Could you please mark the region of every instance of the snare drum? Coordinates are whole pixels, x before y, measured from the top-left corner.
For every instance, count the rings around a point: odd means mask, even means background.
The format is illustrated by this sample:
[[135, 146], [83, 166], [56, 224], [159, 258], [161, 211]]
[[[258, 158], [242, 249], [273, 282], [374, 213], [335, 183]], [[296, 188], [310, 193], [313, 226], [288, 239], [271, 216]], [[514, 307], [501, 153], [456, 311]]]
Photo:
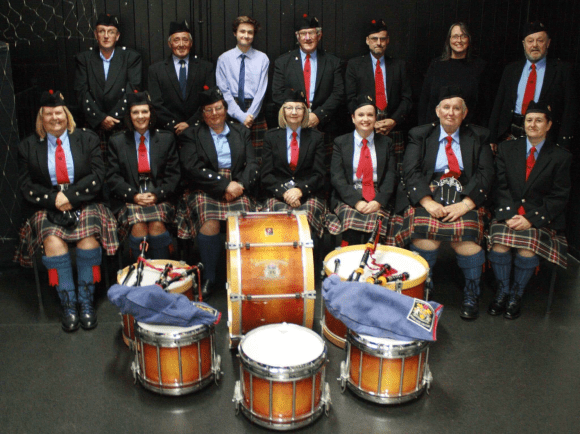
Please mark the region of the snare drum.
[[339, 380], [343, 389], [348, 386], [356, 395], [373, 402], [384, 404], [391, 404], [402, 403], [417, 398], [425, 388], [429, 388], [432, 378], [428, 365], [428, 341], [404, 341], [360, 335], [349, 329], [347, 337], [346, 361], [341, 362], [341, 376]]
[[215, 354], [215, 348], [214, 327], [201, 325], [188, 328], [163, 325], [155, 325], [137, 322], [135, 328], [137, 343], [137, 349], [132, 368], [134, 377], [138, 379], [146, 389], [165, 395], [182, 395], [196, 391], [206, 386], [213, 380], [219, 381], [221, 357]]
[[285, 322], [292, 323], [312, 328], [314, 315], [315, 293], [313, 254], [313, 244], [305, 212], [273, 212], [271, 213], [251, 213], [229, 216], [227, 223], [227, 239], [228, 321], [230, 337], [230, 346], [235, 346], [244, 333], [261, 326]]
[[[193, 291], [193, 276], [188, 276], [182, 280], [172, 283], [166, 290], [169, 292], [182, 294], [192, 301], [194, 300]], [[134, 325], [135, 321], [133, 316], [129, 314], [122, 314], [123, 319], [122, 324], [123, 330], [122, 334], [125, 344], [132, 348], [135, 344], [135, 338]], [[148, 260], [149, 263], [157, 268], [163, 269], [167, 263], [173, 264], [173, 272], [185, 272], [187, 265], [182, 260], [181, 262], [170, 260]], [[145, 286], [154, 284], [160, 278], [160, 271], [149, 267], [145, 266], [143, 270], [143, 278], [140, 286]], [[121, 270], [117, 274], [117, 281], [120, 285], [125, 278], [129, 270], [129, 266]], [[128, 286], [134, 286], [137, 278], [137, 274], [135, 269], [126, 284]]]
[[240, 367], [240, 381], [236, 382], [234, 397], [237, 412], [241, 409], [245, 416], [255, 423], [272, 429], [283, 430], [295, 429], [309, 424], [322, 414], [324, 410], [329, 411], [330, 405], [329, 385], [325, 381], [325, 366], [327, 362], [327, 348], [320, 336], [311, 330], [294, 324], [283, 323], [263, 326], [251, 331], [244, 336], [239, 345]]
[[[372, 257], [378, 266], [372, 265], [370, 259], [359, 281], [363, 282], [380, 268], [380, 264], [388, 263], [399, 273], [405, 272], [409, 273], [409, 278], [405, 281], [387, 283], [383, 286], [391, 290], [396, 290], [407, 296], [420, 299], [425, 299], [425, 282], [427, 278], [429, 267], [427, 262], [420, 255], [405, 249], [379, 245]], [[331, 252], [325, 257], [324, 268], [327, 275], [333, 274], [335, 267], [335, 260], [339, 258], [340, 264], [338, 274], [342, 281], [346, 281], [354, 270], [358, 268], [365, 249], [364, 244], [344, 247]], [[322, 326], [323, 334], [329, 341], [341, 348], [345, 347], [346, 342], [347, 328], [343, 323], [328, 312], [322, 302]]]

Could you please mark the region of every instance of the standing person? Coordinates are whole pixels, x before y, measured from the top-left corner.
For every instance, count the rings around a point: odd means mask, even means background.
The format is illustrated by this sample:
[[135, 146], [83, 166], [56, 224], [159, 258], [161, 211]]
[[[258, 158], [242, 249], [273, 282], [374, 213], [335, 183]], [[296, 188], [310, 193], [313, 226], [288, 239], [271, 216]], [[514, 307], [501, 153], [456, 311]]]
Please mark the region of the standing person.
[[446, 38], [442, 55], [434, 59], [431, 63], [425, 77], [421, 93], [418, 110], [418, 123], [421, 125], [437, 121], [437, 117], [435, 109], [439, 102], [438, 98], [441, 86], [455, 85], [461, 87], [469, 111], [465, 121], [475, 123], [479, 125], [487, 125], [488, 109], [487, 86], [482, 85], [485, 75], [486, 62], [482, 59], [473, 57], [472, 37], [465, 23], [458, 22], [451, 25]]
[[262, 172], [262, 184], [269, 197], [266, 202], [265, 209], [272, 211], [279, 211], [302, 210], [306, 211], [308, 220], [316, 245], [323, 235], [326, 210], [326, 201], [321, 197], [325, 173], [324, 162], [325, 152], [322, 133], [308, 127], [308, 114], [305, 97], [302, 92], [288, 90], [282, 107], [279, 112], [279, 127], [268, 131], [265, 136]]
[[532, 22], [525, 25], [522, 42], [526, 59], [509, 64], [504, 70], [489, 122], [492, 147], [496, 151], [498, 142], [525, 136], [523, 123], [526, 110], [530, 101], [545, 103], [552, 108], [553, 133], [556, 143], [568, 149], [573, 138], [578, 111], [576, 91], [570, 64], [558, 59], [550, 59], [546, 57], [551, 40], [547, 28], [540, 22]]
[[140, 254], [140, 244], [145, 236], [150, 247], [149, 252], [153, 259], [169, 259], [172, 248], [172, 239], [165, 225], [173, 223], [175, 216], [175, 208], [171, 201], [180, 179], [180, 167], [175, 138], [172, 133], [154, 128], [156, 117], [148, 92], [139, 92], [127, 95], [129, 110], [124, 120], [129, 131], [115, 134], [111, 138], [109, 144], [107, 183], [111, 192], [111, 210], [118, 216], [119, 234], [121, 243], [129, 231], [129, 247], [135, 261]]
[[78, 103], [81, 108], [87, 123], [100, 137], [102, 150], [105, 156], [108, 139], [116, 131], [122, 130], [123, 126], [121, 122], [127, 111], [126, 94], [140, 88], [142, 79], [142, 63], [140, 54], [133, 50], [125, 47], [117, 47], [117, 43], [120, 37], [120, 26], [118, 18], [114, 15], [100, 14], [97, 20], [94, 33], [99, 47], [80, 53], [76, 56], [76, 67], [74, 88]]
[[[97, 135], [89, 130], [78, 130], [60, 92], [51, 91], [42, 93], [36, 124], [36, 133], [23, 140], [18, 148], [19, 183], [25, 206], [23, 215], [28, 218], [21, 232], [21, 240], [14, 259], [24, 266], [32, 266], [33, 257], [42, 244], [44, 252], [41, 260], [48, 270], [50, 286], [55, 286], [59, 296], [63, 312], [62, 327], [67, 332], [76, 331], [81, 326], [85, 329], [92, 329], [98, 324], [94, 303], [95, 283], [101, 280], [100, 266], [102, 255], [100, 243], [109, 255], [113, 255], [118, 247], [115, 219], [110, 210], [101, 203], [101, 190], [106, 171]], [[76, 243], [76, 262], [78, 274], [78, 297], [73, 278], [72, 264], [68, 243]]]
[[322, 50], [318, 45], [322, 37], [322, 28], [316, 16], [311, 18], [304, 14], [297, 24], [295, 34], [300, 48], [282, 55], [276, 59], [272, 85], [272, 98], [279, 107], [283, 106], [286, 90], [291, 89], [304, 92], [308, 108], [308, 128], [316, 128], [325, 134], [326, 154], [326, 165], [328, 170], [332, 151], [332, 142], [339, 130], [338, 110], [344, 101], [344, 85], [341, 68], [341, 60], [337, 57]]
[[[497, 159], [497, 181], [494, 192], [495, 218], [490, 228], [489, 245], [490, 251], [488, 256], [498, 284], [498, 290], [488, 309], [490, 316], [503, 314], [506, 319], [515, 319], [520, 316], [523, 292], [539, 261], [539, 256], [562, 267], [567, 267], [567, 242], [564, 234], [565, 224], [565, 211], [571, 187], [570, 172], [572, 157], [568, 151], [556, 145], [547, 135], [552, 125], [550, 106], [531, 101], [526, 112], [524, 126], [527, 137], [499, 144]], [[513, 262], [513, 282], [509, 284]]]
[[260, 24], [253, 18], [246, 16], [240, 16], [233, 21], [232, 29], [237, 42], [236, 47], [224, 53], [218, 58], [216, 70], [216, 81], [228, 105], [228, 115], [249, 128], [258, 163], [262, 163], [262, 147], [264, 134], [268, 127], [267, 126], [263, 108], [263, 102], [268, 84], [268, 76], [269, 60], [265, 53], [257, 50], [252, 47], [255, 35], [260, 31]]
[[355, 131], [335, 138], [331, 170], [331, 180], [333, 189], [331, 199], [331, 210], [335, 213], [327, 215], [327, 226], [331, 234], [336, 235], [342, 232], [342, 245], [363, 244], [368, 240], [368, 233], [372, 232], [379, 218], [383, 223], [380, 234], [382, 238], [386, 238], [388, 223], [385, 219], [391, 216], [386, 207], [395, 190], [396, 167], [392, 141], [389, 137], [375, 132], [376, 115], [377, 110], [373, 96], [362, 95], [350, 102], [350, 107]]
[[[436, 109], [439, 122], [416, 127], [410, 130], [408, 143], [403, 162], [403, 181], [398, 187], [394, 230], [396, 243], [402, 247], [411, 242], [410, 249], [421, 255], [430, 265], [430, 278], [437, 259], [439, 247], [443, 241], [449, 242], [457, 255], [457, 262], [465, 277], [464, 295], [460, 316], [465, 319], [477, 319], [479, 311], [480, 279], [486, 253], [480, 248], [488, 215], [483, 205], [487, 198], [494, 180], [493, 156], [489, 144], [489, 130], [463, 122], [468, 110], [462, 97], [461, 89], [455, 86], [441, 88], [440, 102]], [[429, 278], [429, 290], [433, 281]]]
[[215, 86], [215, 75], [212, 64], [195, 56], [190, 55], [193, 44], [193, 39], [187, 21], [181, 23], [171, 22], [168, 43], [172, 53], [168, 58], [149, 66], [148, 87], [152, 100], [153, 105], [157, 113], [158, 126], [179, 135], [198, 119], [199, 94], [205, 87]]
[[411, 112], [412, 106], [412, 92], [404, 61], [386, 56], [385, 53], [390, 41], [387, 27], [383, 19], [374, 19], [366, 25], [366, 42], [371, 52], [352, 59], [348, 63], [345, 80], [347, 101], [351, 102], [356, 99], [358, 95], [372, 95], [376, 101], [377, 111], [377, 120], [375, 126], [375, 130], [378, 134], [389, 135], [393, 142], [393, 148], [397, 162], [401, 164], [405, 146], [405, 139], [402, 125]]
[[222, 244], [220, 240], [220, 221], [226, 221], [228, 212], [248, 212], [255, 211], [255, 203], [248, 194], [259, 180], [259, 171], [248, 129], [241, 125], [233, 122], [226, 123], [227, 104], [222, 93], [217, 86], [200, 92], [199, 99], [204, 120], [190, 127], [179, 136], [180, 148], [180, 157], [183, 177], [190, 182], [191, 188], [190, 192], [186, 193], [178, 211], [177, 221], [179, 238], [186, 239], [197, 238], [199, 252], [204, 268], [204, 279], [202, 283], [202, 292], [204, 299], [208, 298], [214, 290]]

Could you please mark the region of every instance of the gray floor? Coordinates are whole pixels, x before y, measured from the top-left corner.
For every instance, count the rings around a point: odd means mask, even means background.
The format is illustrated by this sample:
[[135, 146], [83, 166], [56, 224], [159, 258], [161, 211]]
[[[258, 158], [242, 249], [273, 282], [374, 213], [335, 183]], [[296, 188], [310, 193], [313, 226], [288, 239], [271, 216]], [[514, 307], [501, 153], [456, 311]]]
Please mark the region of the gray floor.
[[[298, 431], [308, 433], [482, 433], [489, 432], [512, 433], [577, 433], [580, 420], [580, 326], [579, 265], [573, 259], [568, 270], [560, 270], [551, 315], [545, 313], [551, 269], [545, 267], [529, 286], [524, 299], [523, 316], [515, 322], [487, 315], [485, 310], [492, 296], [491, 277], [485, 282], [481, 317], [473, 322], [462, 321], [458, 314], [461, 300], [459, 271], [452, 256], [443, 254], [435, 272], [436, 300], [445, 305], [438, 330], [438, 341], [431, 346], [429, 363], [434, 379], [430, 393], [408, 404], [383, 406], [361, 400], [348, 391], [342, 395], [337, 380], [344, 352], [328, 342], [327, 380], [330, 384], [332, 407], [329, 415]], [[0, 333], [3, 338], [0, 347], [0, 433], [222, 433], [253, 433], [267, 431], [251, 423], [242, 415], [235, 415], [232, 399], [238, 372], [238, 358], [228, 349], [227, 316], [225, 289], [210, 302], [225, 315], [216, 330], [218, 352], [222, 358], [223, 380], [197, 393], [180, 397], [168, 397], [153, 393], [134, 383], [130, 367], [134, 357], [122, 341], [118, 311], [106, 298], [106, 288], [100, 287], [98, 295], [99, 326], [94, 330], [67, 334], [60, 330], [58, 297], [47, 285], [46, 273], [41, 273], [43, 312], [39, 309], [32, 271], [17, 268], [0, 271]], [[319, 332], [319, 312], [316, 308], [315, 330]]]

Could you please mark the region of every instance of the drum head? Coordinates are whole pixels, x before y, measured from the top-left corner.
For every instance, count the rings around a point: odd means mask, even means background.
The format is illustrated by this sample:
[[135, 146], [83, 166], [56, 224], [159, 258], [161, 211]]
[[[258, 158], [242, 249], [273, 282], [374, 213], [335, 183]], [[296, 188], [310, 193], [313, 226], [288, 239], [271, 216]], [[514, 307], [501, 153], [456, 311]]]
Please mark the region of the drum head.
[[378, 345], [391, 346], [401, 346], [410, 344], [415, 341], [409, 340], [400, 340], [388, 338], [383, 338], [375, 337], [368, 335], [363, 335], [359, 334], [358, 336], [363, 339], [367, 341]]
[[205, 327], [207, 327], [203, 325], [199, 325], [188, 327], [182, 327], [167, 325], [148, 324], [143, 322], [137, 322], [138, 326], [143, 329], [152, 333], [159, 335], [166, 335], [168, 336], [182, 334], [194, 331]]
[[284, 367], [304, 365], [317, 359], [324, 351], [324, 342], [320, 336], [311, 330], [304, 327], [293, 324], [282, 323], [263, 326], [249, 332], [241, 341], [240, 348], [249, 358], [261, 364], [276, 367]]
[[[185, 273], [187, 270], [187, 264], [176, 261], [168, 260], [149, 260], [148, 262], [159, 269], [163, 270], [163, 269], [167, 263], [171, 263], [173, 267], [172, 273]], [[140, 286], [144, 286], [153, 285], [159, 278], [162, 272], [150, 267], [146, 266], [143, 269], [143, 278]], [[183, 288], [187, 289], [192, 286], [193, 277], [190, 275], [168, 286], [167, 291], [174, 292]], [[135, 286], [137, 278], [137, 273], [133, 272], [126, 284], [128, 286]], [[121, 283], [124, 279], [128, 271], [128, 267], [126, 267], [118, 277], [118, 283]]]

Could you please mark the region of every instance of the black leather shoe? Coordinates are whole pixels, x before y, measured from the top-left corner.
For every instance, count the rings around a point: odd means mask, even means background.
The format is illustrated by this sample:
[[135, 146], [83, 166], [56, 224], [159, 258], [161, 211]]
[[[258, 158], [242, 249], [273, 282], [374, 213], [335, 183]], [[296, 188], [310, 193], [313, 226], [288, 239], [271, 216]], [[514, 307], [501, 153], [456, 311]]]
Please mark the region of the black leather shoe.
[[504, 318], [513, 320], [518, 318], [521, 314], [521, 310], [522, 298], [516, 295], [512, 295], [508, 300], [506, 310], [504, 314]]
[[495, 316], [499, 315], [505, 311], [506, 305], [509, 297], [509, 293], [502, 293], [498, 291], [488, 308], [488, 314]]
[[470, 320], [474, 320], [478, 318], [479, 314], [479, 307], [477, 301], [473, 302], [472, 300], [465, 299], [462, 305], [460, 313], [460, 317], [464, 319]]
[[96, 327], [98, 322], [97, 319], [96, 312], [92, 304], [88, 303], [81, 303], [79, 308], [80, 316], [80, 324], [83, 329], [88, 330], [92, 329]]
[[202, 293], [203, 301], [207, 301], [211, 296], [214, 291], [214, 283], [212, 282], [208, 279], [207, 279], [202, 282]]
[[75, 304], [67, 304], [62, 306], [63, 308], [63, 314], [61, 324], [64, 331], [69, 332], [73, 332], [79, 329], [79, 316]]

